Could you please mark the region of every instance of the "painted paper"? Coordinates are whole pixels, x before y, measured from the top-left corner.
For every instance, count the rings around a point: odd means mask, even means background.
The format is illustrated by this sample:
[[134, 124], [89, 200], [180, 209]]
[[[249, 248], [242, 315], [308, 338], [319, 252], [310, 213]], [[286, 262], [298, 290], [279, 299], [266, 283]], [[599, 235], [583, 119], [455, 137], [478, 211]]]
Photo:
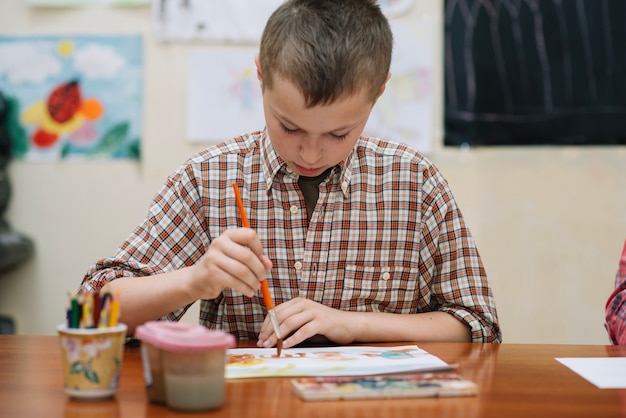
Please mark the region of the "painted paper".
[[334, 347], [295, 348], [283, 349], [280, 357], [277, 357], [275, 348], [244, 348], [228, 349], [227, 354], [226, 379], [262, 377], [295, 376], [357, 376], [390, 373], [447, 370], [452, 367], [435, 356], [421, 349], [417, 346], [399, 346], [383, 347], [361, 346], [338, 346]]

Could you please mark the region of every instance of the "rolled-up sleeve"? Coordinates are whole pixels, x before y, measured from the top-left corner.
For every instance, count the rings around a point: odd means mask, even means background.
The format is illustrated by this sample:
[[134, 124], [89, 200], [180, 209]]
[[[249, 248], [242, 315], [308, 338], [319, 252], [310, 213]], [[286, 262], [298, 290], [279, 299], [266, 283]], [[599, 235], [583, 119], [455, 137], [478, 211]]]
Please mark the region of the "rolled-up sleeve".
[[495, 302], [479, 252], [469, 229], [466, 224], [446, 181], [434, 169], [425, 176], [424, 190], [425, 196], [423, 209], [425, 230], [424, 237], [425, 246], [420, 257], [424, 260], [433, 259], [432, 267], [429, 272], [433, 293], [431, 302], [436, 310], [449, 313], [468, 325], [471, 331], [472, 342], [502, 342], [502, 335], [499, 324]]

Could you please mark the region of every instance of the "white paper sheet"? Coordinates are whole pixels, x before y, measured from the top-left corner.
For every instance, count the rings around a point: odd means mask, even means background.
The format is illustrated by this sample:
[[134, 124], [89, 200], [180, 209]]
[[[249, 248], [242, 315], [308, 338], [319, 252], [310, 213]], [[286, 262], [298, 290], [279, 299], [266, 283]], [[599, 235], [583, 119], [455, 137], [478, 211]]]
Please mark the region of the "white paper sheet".
[[617, 389], [626, 388], [626, 357], [604, 357], [600, 358], [556, 358], [556, 360], [599, 388], [604, 389]]
[[414, 372], [448, 370], [455, 368], [435, 356], [421, 349], [417, 346], [395, 346], [381, 347], [359, 346], [338, 346], [336, 347], [291, 348], [282, 350], [281, 357], [277, 358], [275, 348], [268, 349], [260, 348], [243, 348], [229, 349], [227, 352], [226, 379], [282, 376], [355, 376], [405, 372]]
[[187, 127], [187, 138], [193, 142], [220, 142], [245, 133], [263, 129], [265, 125], [261, 91], [253, 58], [259, 49], [252, 47], [210, 47], [194, 49], [189, 55]]
[[226, 1], [218, 0], [153, 0], [153, 15], [155, 34], [161, 41], [190, 41], [195, 40], [211, 42], [258, 42], [267, 19], [274, 10], [281, 4], [284, 0], [230, 0]]

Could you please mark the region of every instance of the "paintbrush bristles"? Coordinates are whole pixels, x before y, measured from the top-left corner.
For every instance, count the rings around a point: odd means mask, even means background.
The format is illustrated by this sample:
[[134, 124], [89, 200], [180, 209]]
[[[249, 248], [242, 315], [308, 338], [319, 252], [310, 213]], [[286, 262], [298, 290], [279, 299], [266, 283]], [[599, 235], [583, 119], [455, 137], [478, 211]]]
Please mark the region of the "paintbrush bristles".
[[282, 348], [283, 344], [283, 342], [282, 338], [279, 338], [277, 341], [277, 357], [280, 357], [281, 355]]

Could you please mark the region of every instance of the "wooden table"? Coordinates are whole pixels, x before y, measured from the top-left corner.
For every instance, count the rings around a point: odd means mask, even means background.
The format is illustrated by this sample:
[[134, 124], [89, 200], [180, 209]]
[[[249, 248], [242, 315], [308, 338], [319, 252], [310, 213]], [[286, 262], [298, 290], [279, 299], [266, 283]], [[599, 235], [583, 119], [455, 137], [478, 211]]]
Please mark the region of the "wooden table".
[[[119, 393], [113, 400], [94, 402], [71, 401], [63, 392], [60, 353], [56, 336], [34, 336], [0, 335], [0, 417], [47, 417], [100, 417], [105, 418], [124, 417], [192, 417], [196, 416], [244, 418], [251, 417], [317, 417], [321, 418], [342, 417], [396, 418], [401, 417], [532, 417], [626, 417], [626, 389], [599, 389], [556, 361], [554, 357], [626, 357], [626, 346], [445, 343], [416, 343], [422, 348], [451, 364], [459, 363], [457, 372], [479, 384], [479, 395], [474, 397], [349, 401], [303, 402], [291, 393], [288, 378], [252, 379], [227, 381], [225, 406], [221, 410], [196, 414], [176, 411], [162, 405], [150, 404], [147, 400], [143, 380], [141, 357], [138, 348], [126, 348]], [[252, 346], [241, 342], [239, 346]]]

